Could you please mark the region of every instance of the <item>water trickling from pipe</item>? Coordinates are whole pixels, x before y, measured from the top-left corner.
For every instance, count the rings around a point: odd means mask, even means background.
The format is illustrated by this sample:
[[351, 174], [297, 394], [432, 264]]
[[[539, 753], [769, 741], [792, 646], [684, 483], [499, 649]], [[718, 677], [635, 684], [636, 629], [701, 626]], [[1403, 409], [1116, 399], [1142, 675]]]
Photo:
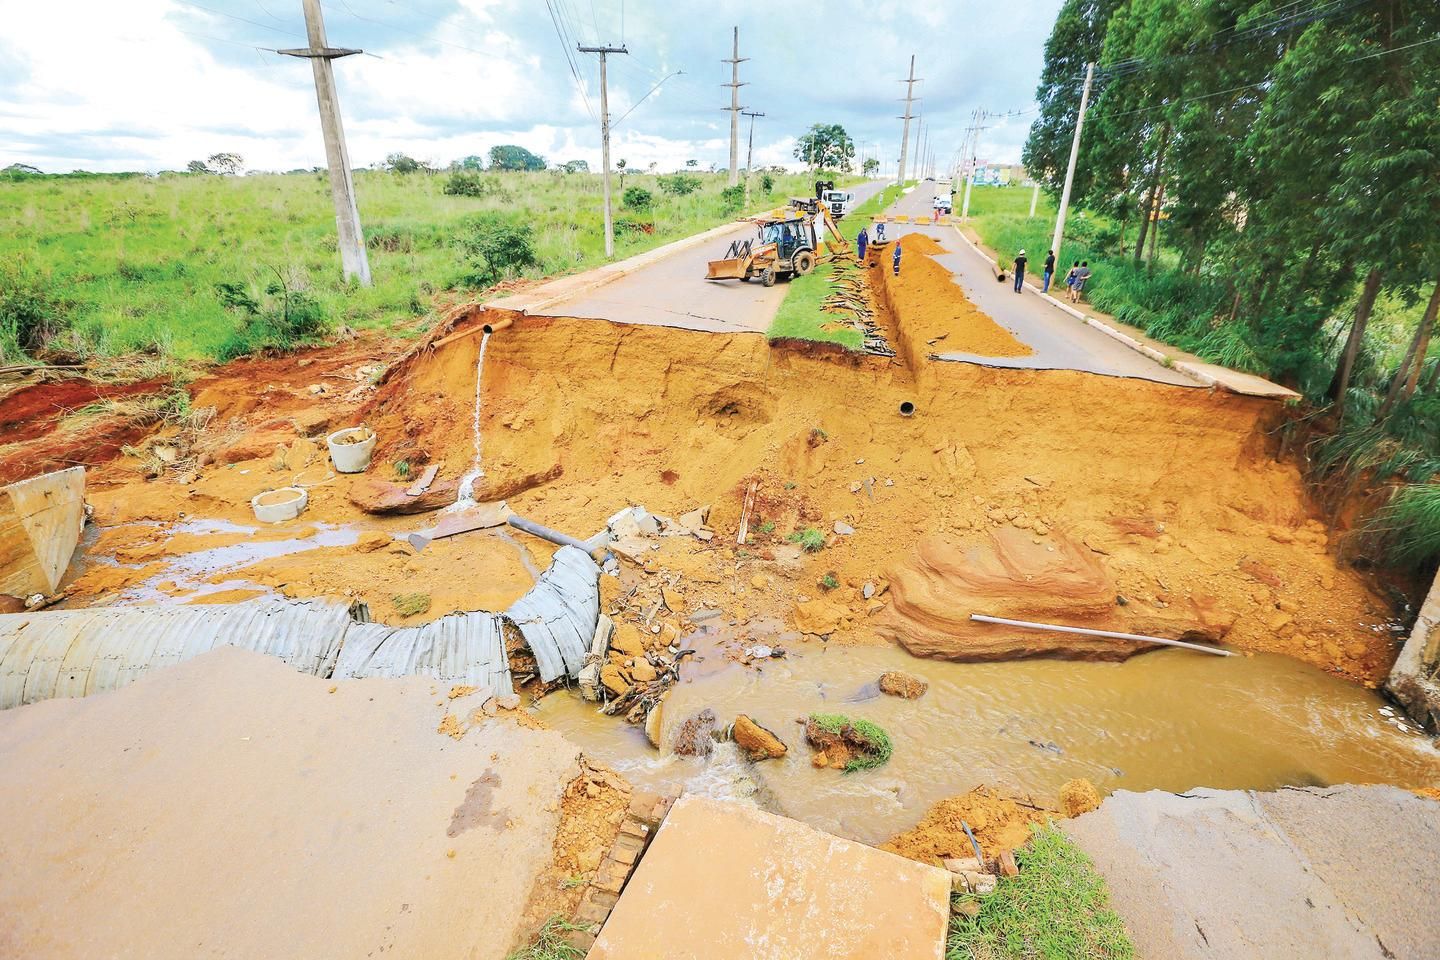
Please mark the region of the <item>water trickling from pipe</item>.
[[474, 452], [471, 468], [462, 478], [458, 492], [456, 506], [474, 504], [473, 493], [474, 483], [484, 475], [482, 456], [481, 418], [483, 396], [483, 368], [486, 350], [491, 334], [487, 328], [482, 335], [476, 367], [476, 382], [472, 426], [473, 448]]

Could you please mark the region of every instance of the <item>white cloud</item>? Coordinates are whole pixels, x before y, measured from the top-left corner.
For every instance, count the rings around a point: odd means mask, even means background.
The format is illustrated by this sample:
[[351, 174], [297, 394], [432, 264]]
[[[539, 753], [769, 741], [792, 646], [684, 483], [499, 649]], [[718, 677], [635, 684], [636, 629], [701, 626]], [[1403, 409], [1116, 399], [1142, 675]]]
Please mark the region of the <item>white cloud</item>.
[[[292, 0], [0, 0], [0, 115], [7, 130], [0, 165], [20, 160], [47, 169], [172, 169], [220, 150], [240, 152], [251, 168], [278, 169], [324, 165], [313, 88], [307, 63], [252, 48], [303, 46], [303, 24]], [[363, 166], [397, 150], [442, 162], [504, 142], [520, 143], [555, 160], [580, 159], [599, 166], [598, 124], [578, 90], [545, 6], [530, 0], [326, 0], [327, 27], [331, 44], [363, 47], [373, 55], [337, 60], [335, 67], [352, 159]], [[745, 102], [768, 113], [756, 127], [755, 164], [793, 164], [794, 137], [815, 121], [838, 122], [890, 163], [898, 152], [900, 83], [910, 52], [916, 52], [937, 156], [946, 158], [959, 143], [971, 109], [1028, 107], [1046, 35], [1061, 0], [1014, 0], [998, 18], [974, 0], [943, 0], [906, 8], [857, 0], [833, 0], [818, 35], [814, 12], [800, 4], [732, 11], [741, 29]], [[616, 131], [613, 156], [670, 170], [693, 156], [705, 167], [728, 160], [728, 119], [723, 112], [730, 30], [715, 24], [714, 5], [700, 0], [630, 1], [624, 30], [632, 55], [611, 58], [611, 111], [618, 119], [670, 71], [685, 69], [639, 106]], [[587, 4], [564, 3], [566, 41], [620, 40], [617, 0], [596, 0], [594, 21]], [[1028, 116], [987, 130], [981, 148], [993, 160], [1017, 159]], [[596, 58], [574, 54], [593, 109], [598, 109]]]

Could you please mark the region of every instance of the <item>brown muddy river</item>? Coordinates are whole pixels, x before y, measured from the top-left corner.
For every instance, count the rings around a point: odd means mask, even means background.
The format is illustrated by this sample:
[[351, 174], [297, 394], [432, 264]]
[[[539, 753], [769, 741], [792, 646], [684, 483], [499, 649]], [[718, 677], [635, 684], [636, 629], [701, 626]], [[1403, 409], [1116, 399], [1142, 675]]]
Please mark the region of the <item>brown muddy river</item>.
[[[874, 844], [914, 825], [934, 802], [984, 783], [1030, 795], [1053, 807], [1059, 786], [1072, 777], [1088, 777], [1105, 793], [1120, 789], [1182, 792], [1193, 787], [1272, 789], [1287, 785], [1386, 782], [1408, 787], [1440, 784], [1440, 751], [1376, 694], [1286, 657], [1263, 654], [1222, 658], [1182, 651], [1151, 652], [1121, 664], [1041, 660], [976, 665], [919, 660], [894, 647], [833, 647], [801, 644], [785, 659], [766, 661], [762, 670], [735, 665], [720, 667], [718, 654], [684, 672], [665, 704], [665, 743], [676, 724], [710, 706], [725, 725], [744, 712], [779, 735], [791, 748], [786, 758], [753, 764], [741, 760], [730, 743], [719, 744], [709, 760], [664, 755], [648, 746], [641, 729], [599, 714], [576, 694], [562, 691], [543, 699], [538, 714], [593, 756], [613, 766], [638, 786], [752, 798], [763, 806], [846, 837]], [[841, 712], [878, 722], [893, 736], [894, 757], [880, 769], [849, 774], [814, 769], [797, 720], [812, 711]], [[870, 695], [880, 672], [900, 669], [928, 679], [930, 690], [917, 701]]]

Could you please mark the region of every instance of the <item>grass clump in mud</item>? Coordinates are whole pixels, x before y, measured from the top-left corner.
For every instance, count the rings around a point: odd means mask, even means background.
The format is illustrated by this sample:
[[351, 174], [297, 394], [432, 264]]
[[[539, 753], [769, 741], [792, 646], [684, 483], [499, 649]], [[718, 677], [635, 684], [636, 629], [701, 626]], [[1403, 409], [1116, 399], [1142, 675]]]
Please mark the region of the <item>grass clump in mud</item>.
[[586, 928], [569, 922], [558, 916], [552, 916], [544, 924], [538, 933], [534, 942], [508, 955], [507, 960], [583, 960], [585, 952], [575, 946], [566, 939], [566, 934]]
[[825, 534], [815, 527], [807, 527], [802, 530], [797, 530], [791, 533], [787, 538], [791, 542], [800, 545], [805, 552], [816, 553], [825, 547]]
[[1086, 958], [1090, 960], [1128, 960], [1136, 955], [1119, 916], [1109, 907], [1107, 886], [1086, 855], [1055, 826], [1034, 827], [1030, 843], [1014, 852], [1020, 875], [1001, 879], [995, 892], [981, 900], [979, 912], [974, 918], [958, 911], [952, 914], [945, 960], [1049, 960], [1053, 958]]
[[816, 714], [809, 715], [806, 725], [806, 738], [826, 759], [826, 763], [816, 765], [839, 766], [847, 773], [878, 767], [888, 762], [893, 752], [893, 745], [887, 731], [872, 722], [862, 719], [856, 719], [840, 714]]
[[432, 602], [430, 594], [419, 592], [414, 592], [395, 596], [393, 602], [396, 612], [402, 616], [407, 617], [428, 612]]

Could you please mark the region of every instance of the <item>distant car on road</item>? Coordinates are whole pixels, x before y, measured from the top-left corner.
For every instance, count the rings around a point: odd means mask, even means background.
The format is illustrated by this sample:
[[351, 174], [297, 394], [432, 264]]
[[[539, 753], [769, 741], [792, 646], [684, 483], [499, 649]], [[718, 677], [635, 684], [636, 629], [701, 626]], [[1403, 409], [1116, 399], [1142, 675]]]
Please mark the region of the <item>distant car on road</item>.
[[935, 196], [933, 203], [934, 210], [942, 214], [948, 215], [953, 212], [952, 196], [948, 193]]

